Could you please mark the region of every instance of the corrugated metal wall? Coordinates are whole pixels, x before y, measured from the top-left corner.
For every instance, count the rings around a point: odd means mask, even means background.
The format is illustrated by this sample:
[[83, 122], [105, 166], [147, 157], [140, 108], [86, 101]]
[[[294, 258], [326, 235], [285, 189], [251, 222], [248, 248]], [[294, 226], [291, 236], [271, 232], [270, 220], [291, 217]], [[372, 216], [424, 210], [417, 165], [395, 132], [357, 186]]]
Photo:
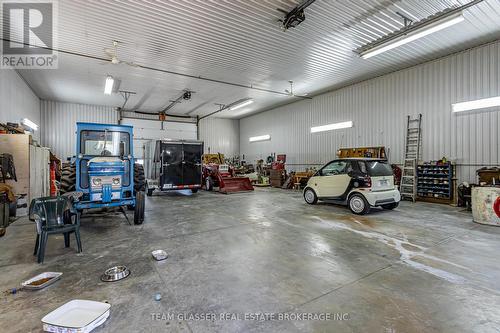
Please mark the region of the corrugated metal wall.
[[199, 128], [200, 136], [200, 140], [204, 141], [204, 148], [205, 152], [217, 153], [218, 152], [225, 154], [225, 156], [229, 158], [239, 155], [240, 138], [239, 133], [239, 120], [226, 119], [209, 117], [200, 121]]
[[[288, 164], [291, 169], [302, 169], [312, 164], [322, 164], [334, 158], [336, 150], [340, 147], [383, 145], [389, 148], [391, 162], [402, 163], [407, 115], [423, 114], [423, 160], [438, 159], [445, 156], [459, 164], [458, 171], [459, 180], [476, 181], [475, 170], [484, 165], [498, 165], [500, 153], [500, 109], [452, 114], [451, 103], [500, 95], [500, 40], [483, 46], [347, 87], [315, 97], [311, 100], [298, 102], [240, 120], [240, 152], [246, 155], [248, 162], [264, 158], [272, 152], [287, 154]], [[310, 133], [310, 127], [348, 120], [354, 121], [354, 128], [318, 133]], [[249, 143], [249, 137], [264, 134], [271, 134], [271, 141]]]
[[[118, 113], [113, 107], [78, 104], [41, 100], [41, 141], [43, 145], [49, 147], [59, 157], [64, 159], [75, 154], [76, 143], [75, 138], [76, 122], [110, 123], [114, 124], [118, 122]], [[208, 152], [208, 146], [211, 152], [220, 152], [231, 158], [239, 154], [239, 120], [215, 118], [210, 117], [202, 120], [200, 123], [200, 140], [205, 141], [205, 151]], [[190, 124], [172, 123], [172, 126], [179, 125], [188, 125]]]
[[43, 100], [41, 102], [41, 144], [48, 147], [60, 158], [64, 160], [68, 157], [75, 155], [76, 143], [76, 122], [86, 122], [116, 124], [118, 121], [118, 113], [113, 107], [78, 104], [66, 103]]
[[[0, 123], [10, 122], [19, 123], [22, 118], [27, 118], [34, 122], [40, 126], [40, 100], [17, 72], [12, 69], [0, 69]], [[40, 140], [40, 136], [39, 131], [35, 131], [33, 136], [35, 140]]]

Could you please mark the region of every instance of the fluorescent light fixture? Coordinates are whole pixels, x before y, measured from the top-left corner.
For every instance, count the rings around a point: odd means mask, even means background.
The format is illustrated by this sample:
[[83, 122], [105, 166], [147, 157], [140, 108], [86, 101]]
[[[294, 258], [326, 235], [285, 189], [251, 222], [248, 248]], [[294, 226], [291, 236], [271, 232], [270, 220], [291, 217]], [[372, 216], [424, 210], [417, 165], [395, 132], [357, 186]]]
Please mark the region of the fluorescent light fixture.
[[312, 126], [310, 132], [313, 133], [327, 131], [333, 130], [353, 127], [353, 122], [351, 121], [347, 121], [345, 122], [335, 123], [331, 124], [313, 127]]
[[104, 94], [108, 95], [112, 95], [111, 94], [113, 90], [114, 80], [112, 76], [107, 76], [106, 79], [105, 83]]
[[251, 99], [247, 99], [240, 102], [235, 103], [234, 105], [229, 107], [230, 110], [232, 111], [243, 107], [253, 103], [254, 101]]
[[254, 142], [270, 140], [271, 138], [272, 137], [268, 134], [264, 135], [252, 137], [249, 138], [249, 142]]
[[500, 106], [500, 96], [496, 97], [488, 98], [458, 103], [452, 104], [452, 112], [459, 112], [473, 110], [493, 107]]
[[30, 120], [26, 118], [22, 118], [24, 119], [21, 119], [21, 124], [22, 124], [28, 127], [34, 131], [37, 131], [39, 126]]
[[424, 25], [420, 28], [416, 27], [415, 30], [409, 32], [401, 36], [383, 43], [365, 51], [360, 54], [363, 59], [367, 59], [387, 51], [398, 47], [416, 40], [446, 28], [464, 21], [464, 16], [463, 18], [462, 12], [458, 12], [431, 23]]

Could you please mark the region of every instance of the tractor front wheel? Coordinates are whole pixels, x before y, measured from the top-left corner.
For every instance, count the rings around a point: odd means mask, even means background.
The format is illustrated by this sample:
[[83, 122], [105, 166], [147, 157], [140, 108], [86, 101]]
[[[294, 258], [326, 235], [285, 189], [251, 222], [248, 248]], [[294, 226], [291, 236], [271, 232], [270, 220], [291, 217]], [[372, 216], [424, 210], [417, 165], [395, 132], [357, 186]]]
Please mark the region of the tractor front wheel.
[[134, 192], [137, 193], [145, 190], [145, 184], [146, 186], [144, 171], [143, 165], [136, 163], [134, 165]]
[[134, 223], [135, 225], [139, 225], [143, 223], [144, 222], [145, 202], [145, 195], [144, 191], [141, 191], [136, 193], [136, 201], [134, 215]]

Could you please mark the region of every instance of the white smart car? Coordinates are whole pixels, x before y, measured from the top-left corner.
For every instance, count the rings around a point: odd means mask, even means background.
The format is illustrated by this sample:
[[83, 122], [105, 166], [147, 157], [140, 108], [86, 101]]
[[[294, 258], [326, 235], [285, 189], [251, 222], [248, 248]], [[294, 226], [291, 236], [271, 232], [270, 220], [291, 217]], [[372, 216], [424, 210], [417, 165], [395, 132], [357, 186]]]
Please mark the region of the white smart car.
[[368, 213], [371, 207], [380, 206], [386, 209], [393, 209], [397, 207], [401, 197], [397, 188], [394, 184], [394, 180], [393, 171], [390, 164], [386, 160], [363, 158], [346, 158], [331, 161], [321, 168], [314, 176], [310, 178], [303, 192], [304, 199], [309, 204], [316, 204], [318, 200], [323, 200], [348, 206], [353, 213], [361, 215]]

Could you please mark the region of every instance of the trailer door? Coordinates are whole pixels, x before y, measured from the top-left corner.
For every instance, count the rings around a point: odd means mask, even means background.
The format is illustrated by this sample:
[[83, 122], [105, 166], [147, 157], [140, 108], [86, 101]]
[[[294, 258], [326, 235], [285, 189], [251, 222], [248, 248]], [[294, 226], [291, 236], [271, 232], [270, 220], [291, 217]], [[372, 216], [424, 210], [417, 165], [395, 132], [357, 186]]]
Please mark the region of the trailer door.
[[160, 184], [163, 184], [163, 189], [169, 189], [177, 185], [182, 184], [183, 178], [183, 146], [181, 142], [171, 142], [161, 142], [162, 150], [162, 164], [163, 162]]
[[183, 146], [184, 155], [183, 158], [183, 185], [201, 185], [202, 179], [202, 164], [201, 157], [203, 153], [203, 143], [184, 143]]

